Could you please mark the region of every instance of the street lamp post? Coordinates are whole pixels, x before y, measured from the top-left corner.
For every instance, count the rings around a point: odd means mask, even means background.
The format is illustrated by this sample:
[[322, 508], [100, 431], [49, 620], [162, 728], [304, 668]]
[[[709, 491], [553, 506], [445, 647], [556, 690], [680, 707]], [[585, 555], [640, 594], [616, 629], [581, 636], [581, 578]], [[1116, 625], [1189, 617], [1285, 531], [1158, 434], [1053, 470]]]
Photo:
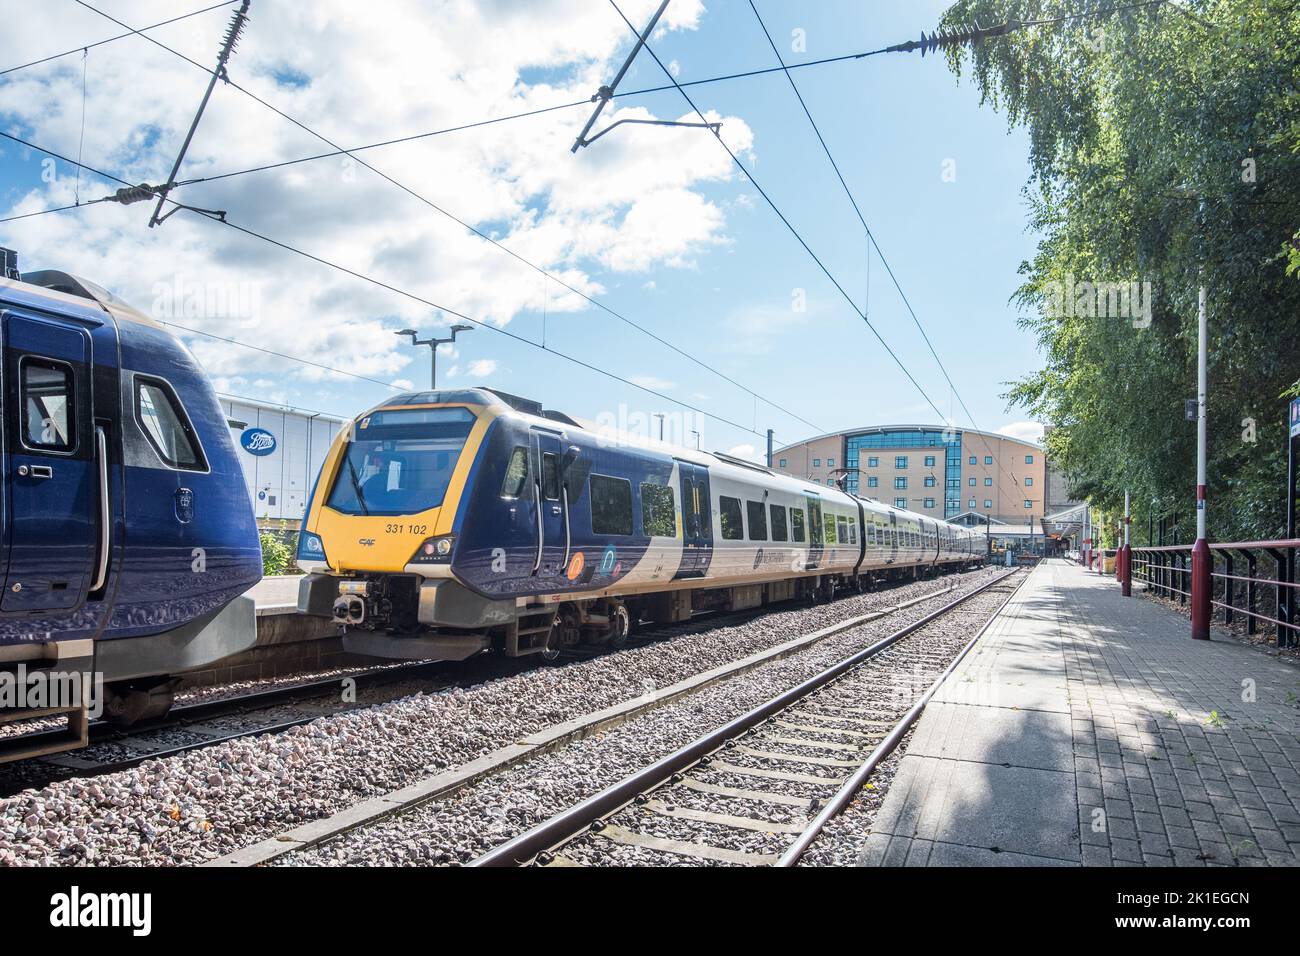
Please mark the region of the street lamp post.
[[1192, 554], [1191, 599], [1192, 639], [1210, 640], [1211, 598], [1211, 556], [1207, 539], [1207, 382], [1208, 348], [1207, 293], [1205, 285], [1201, 285], [1198, 294], [1198, 382], [1196, 522], [1197, 535]]
[[451, 326], [449, 338], [437, 338], [419, 339], [417, 330], [405, 329], [394, 333], [399, 336], [410, 336], [412, 345], [417, 346], [426, 345], [430, 347], [431, 353], [431, 370], [430, 389], [436, 389], [436, 360], [437, 348], [442, 344], [454, 343], [459, 332], [474, 330], [472, 326], [459, 324]]

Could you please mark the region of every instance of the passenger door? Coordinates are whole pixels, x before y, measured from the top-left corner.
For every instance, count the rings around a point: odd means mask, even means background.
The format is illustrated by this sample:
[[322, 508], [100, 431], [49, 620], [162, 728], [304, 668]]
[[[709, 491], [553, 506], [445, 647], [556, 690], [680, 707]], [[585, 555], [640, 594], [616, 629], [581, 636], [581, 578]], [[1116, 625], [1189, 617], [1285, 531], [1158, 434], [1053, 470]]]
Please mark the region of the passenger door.
[[538, 514], [539, 547], [535, 575], [540, 578], [551, 578], [561, 575], [564, 571], [571, 540], [570, 517], [567, 510], [561, 484], [561, 465], [562, 445], [560, 436], [556, 433], [534, 429], [530, 432], [534, 465], [533, 474], [533, 498]]
[[0, 609], [7, 612], [59, 611], [76, 608], [93, 588], [102, 586], [100, 531], [105, 522], [100, 513], [107, 490], [102, 434], [95, 429], [90, 391], [92, 360], [91, 340], [86, 328], [71, 322], [8, 311], [3, 313], [5, 429], [7, 433], [7, 466], [5, 470], [8, 563]]
[[820, 567], [824, 550], [824, 539], [823, 518], [820, 498], [808, 494], [806, 498], [808, 513], [809, 554], [806, 570], [814, 570]]
[[675, 577], [679, 579], [705, 576], [712, 559], [713, 541], [708, 468], [679, 460], [681, 496], [683, 549], [680, 568]]

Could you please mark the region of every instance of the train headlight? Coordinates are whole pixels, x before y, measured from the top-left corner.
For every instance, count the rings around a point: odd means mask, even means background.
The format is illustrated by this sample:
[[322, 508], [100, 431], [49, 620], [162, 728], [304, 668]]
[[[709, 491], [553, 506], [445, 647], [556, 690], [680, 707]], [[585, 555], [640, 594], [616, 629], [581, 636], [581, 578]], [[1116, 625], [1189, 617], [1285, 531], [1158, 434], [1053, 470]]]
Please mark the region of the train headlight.
[[454, 541], [454, 536], [443, 536], [427, 539], [420, 547], [412, 558], [410, 563], [417, 564], [433, 564], [446, 563], [450, 562]]
[[299, 561], [322, 562], [328, 562], [322, 540], [319, 535], [305, 531], [300, 533], [297, 557]]

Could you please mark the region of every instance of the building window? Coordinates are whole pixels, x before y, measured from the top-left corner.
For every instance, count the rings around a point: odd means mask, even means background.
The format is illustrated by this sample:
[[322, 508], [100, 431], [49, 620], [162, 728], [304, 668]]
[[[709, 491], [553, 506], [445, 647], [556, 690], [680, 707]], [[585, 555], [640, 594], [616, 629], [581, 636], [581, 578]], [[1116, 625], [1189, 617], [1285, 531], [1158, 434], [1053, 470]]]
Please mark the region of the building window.
[[928, 509], [933, 509], [935, 506], [935, 498], [924, 498], [924, 507]]
[[783, 458], [779, 460], [779, 467], [783, 469], [787, 468], [787, 459]]
[[978, 461], [976, 456], [972, 455], [969, 459], [969, 464], [973, 466], [973, 465], [977, 465]]
[[1025, 455], [1025, 464], [1033, 464], [1034, 460], [1034, 455]]
[[743, 529], [741, 503], [739, 499], [725, 496], [721, 496], [719, 500], [721, 535], [724, 540], [742, 540], [744, 536]]
[[973, 499], [969, 499], [968, 505], [970, 510], [974, 510], [976, 507], [976, 499], [971, 498]]
[[905, 509], [907, 504], [907, 499], [904, 497], [899, 497], [894, 499], [894, 506], [899, 509]]
[[590, 477], [590, 498], [593, 533], [600, 535], [632, 535], [632, 504], [631, 483], [625, 479], [596, 475]]
[[835, 458], [827, 458], [827, 468], [835, 468]]
[[868, 456], [868, 466], [873, 468], [879, 466], [879, 460], [878, 456]]
[[878, 486], [879, 480], [877, 476], [868, 476], [868, 488], [877, 488]]
[[986, 477], [984, 480], [984, 485], [987, 487], [991, 487], [993, 484], [993, 479], [990, 477]]
[[936, 481], [935, 476], [931, 475], [925, 477], [924, 482], [925, 487], [936, 487]]
[[1033, 487], [1033, 477], [1027, 477], [1023, 480], [1026, 487]]
[[1027, 498], [1024, 502], [1025, 509], [1032, 509], [1033, 505], [1032, 501]]
[[993, 506], [992, 500], [986, 499], [984, 501], [984, 506], [985, 510], [991, 510]]
[[895, 490], [902, 490], [908, 488], [908, 479], [905, 477], [896, 477], [894, 483]]
[[971, 476], [968, 480], [968, 485], [972, 487], [976, 486], [977, 479]]
[[896, 456], [895, 463], [896, 469], [906, 469], [908, 466], [908, 460], [907, 456]]
[[936, 458], [935, 456], [925, 456], [924, 463], [926, 467], [935, 467]]
[[993, 465], [993, 456], [985, 456], [985, 465]]
[[812, 463], [814, 467], [821, 468], [821, 458], [814, 458]]

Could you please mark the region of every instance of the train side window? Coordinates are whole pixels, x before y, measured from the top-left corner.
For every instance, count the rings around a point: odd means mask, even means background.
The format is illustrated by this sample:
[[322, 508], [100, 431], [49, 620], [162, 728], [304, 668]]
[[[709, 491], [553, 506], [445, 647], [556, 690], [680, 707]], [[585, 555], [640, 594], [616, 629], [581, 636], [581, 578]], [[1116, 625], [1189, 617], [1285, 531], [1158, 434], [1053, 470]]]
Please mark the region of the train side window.
[[857, 527], [855, 518], [851, 517], [848, 519], [849, 533], [849, 543], [854, 544], [858, 543]]
[[543, 493], [545, 498], [554, 500], [560, 498], [560, 488], [557, 456], [552, 453], [544, 453], [542, 461]]
[[521, 496], [525, 487], [528, 473], [528, 453], [526, 448], [518, 445], [513, 451], [506, 470], [501, 492], [502, 497], [511, 498], [517, 498]]
[[207, 469], [196, 435], [179, 400], [169, 385], [160, 380], [135, 377], [135, 411], [137, 423], [160, 459], [170, 467], [183, 470], [203, 471]]
[[836, 520], [837, 534], [839, 543], [849, 543], [848, 524], [847, 520], [845, 516], [837, 516]]
[[75, 449], [75, 396], [72, 368], [63, 363], [24, 357], [21, 364], [23, 422], [22, 431], [24, 444], [31, 448], [60, 452], [69, 452]]
[[762, 502], [746, 501], [750, 540], [763, 541], [768, 540], [766, 511]]
[[722, 538], [726, 540], [742, 540], [744, 536], [742, 517], [741, 503], [739, 499], [721, 496], [719, 500], [719, 508]]
[[631, 486], [629, 480], [592, 474], [590, 481], [590, 497], [592, 516], [592, 529], [595, 534], [631, 536], [632, 532], [632, 515]]
[[793, 536], [793, 540], [798, 543], [805, 543], [805, 518], [803, 510], [799, 508], [792, 508], [790, 512]]
[[640, 486], [643, 520], [643, 535], [651, 537], [676, 537], [675, 502], [672, 488], [664, 485], [644, 483]]
[[772, 504], [770, 508], [771, 526], [771, 536], [773, 541], [784, 542], [788, 540], [787, 513], [785, 506]]

